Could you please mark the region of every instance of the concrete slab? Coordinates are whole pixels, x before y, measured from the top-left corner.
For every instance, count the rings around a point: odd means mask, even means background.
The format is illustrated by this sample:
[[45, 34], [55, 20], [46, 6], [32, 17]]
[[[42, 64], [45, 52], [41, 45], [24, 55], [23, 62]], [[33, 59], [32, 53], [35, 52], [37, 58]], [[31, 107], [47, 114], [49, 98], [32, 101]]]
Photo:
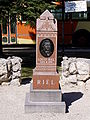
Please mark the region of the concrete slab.
[[62, 99], [62, 94], [60, 89], [55, 89], [57, 90], [53, 89], [55, 90], [48, 89], [44, 90], [45, 89], [33, 89], [33, 85], [31, 82], [30, 87], [30, 101], [37, 102], [60, 102]]
[[30, 85], [30, 93], [28, 93], [26, 94], [25, 105], [25, 113], [33, 113], [38, 112], [36, 113], [42, 112], [46, 112], [44, 113], [50, 112], [61, 113], [65, 113], [66, 111], [66, 107], [65, 102], [62, 102], [62, 95], [61, 90], [42, 90], [38, 89], [40, 90], [33, 89], [32, 82]]
[[28, 93], [26, 94], [25, 107], [25, 113], [38, 113], [43, 112], [48, 113], [48, 112], [52, 113], [50, 112], [59, 113], [65, 113], [66, 109], [66, 107], [65, 102], [36, 102], [30, 101], [29, 97], [30, 99], [30, 93]]

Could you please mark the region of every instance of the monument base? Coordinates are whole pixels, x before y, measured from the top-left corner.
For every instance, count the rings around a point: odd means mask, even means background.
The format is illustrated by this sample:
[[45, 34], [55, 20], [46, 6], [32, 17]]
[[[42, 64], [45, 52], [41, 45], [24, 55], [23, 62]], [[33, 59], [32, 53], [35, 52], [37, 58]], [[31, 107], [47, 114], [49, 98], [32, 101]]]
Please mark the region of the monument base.
[[59, 85], [60, 75], [56, 72], [33, 72], [33, 88], [36, 89], [46, 89], [44, 90], [49, 89], [59, 89]]
[[33, 89], [32, 82], [30, 85], [30, 93], [28, 93], [26, 94], [25, 105], [25, 113], [29, 113], [42, 112], [48, 113], [49, 112], [61, 113], [65, 113], [66, 109], [66, 107], [65, 102], [62, 102], [62, 95], [61, 90], [55, 89], [57, 90], [43, 90], [37, 89], [39, 90]]

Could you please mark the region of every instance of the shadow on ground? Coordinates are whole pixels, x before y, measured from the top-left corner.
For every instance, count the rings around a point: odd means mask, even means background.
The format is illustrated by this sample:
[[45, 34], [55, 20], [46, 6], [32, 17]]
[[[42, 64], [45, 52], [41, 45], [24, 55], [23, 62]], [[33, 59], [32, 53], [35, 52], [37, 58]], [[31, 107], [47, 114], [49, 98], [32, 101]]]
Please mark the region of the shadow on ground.
[[62, 99], [63, 97], [63, 101], [65, 101], [66, 105], [66, 113], [70, 112], [69, 111], [69, 106], [73, 104], [72, 103], [79, 99], [83, 96], [83, 93], [79, 92], [71, 92], [69, 93], [64, 93]]
[[29, 84], [32, 78], [23, 78], [21, 84], [22, 85], [24, 85]]

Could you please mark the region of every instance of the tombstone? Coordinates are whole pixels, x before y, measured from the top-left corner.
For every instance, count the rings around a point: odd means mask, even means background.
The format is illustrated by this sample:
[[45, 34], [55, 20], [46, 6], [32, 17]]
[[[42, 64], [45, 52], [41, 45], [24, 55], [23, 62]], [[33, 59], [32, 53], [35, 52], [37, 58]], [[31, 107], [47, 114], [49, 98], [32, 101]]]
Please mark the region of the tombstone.
[[51, 13], [47, 10], [37, 19], [36, 30], [37, 30], [36, 37], [36, 66], [34, 70], [33, 71], [33, 79], [31, 84], [30, 85], [30, 93], [28, 93], [26, 94], [25, 107], [25, 111], [26, 113], [37, 112], [52, 112], [61, 113], [65, 113], [65, 102], [62, 102], [62, 96], [59, 82], [60, 78], [59, 74], [57, 71], [57, 21]]

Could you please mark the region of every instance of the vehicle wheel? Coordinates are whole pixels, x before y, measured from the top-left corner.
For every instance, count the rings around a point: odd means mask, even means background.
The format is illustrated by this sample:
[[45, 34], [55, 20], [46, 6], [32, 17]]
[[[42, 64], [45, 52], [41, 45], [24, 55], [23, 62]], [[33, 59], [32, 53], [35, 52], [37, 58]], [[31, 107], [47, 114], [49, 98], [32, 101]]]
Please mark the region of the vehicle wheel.
[[82, 47], [86, 47], [90, 46], [90, 40], [89, 39], [90, 33], [86, 30], [81, 29], [81, 30], [76, 31], [73, 35], [72, 38], [72, 42], [73, 46]]

